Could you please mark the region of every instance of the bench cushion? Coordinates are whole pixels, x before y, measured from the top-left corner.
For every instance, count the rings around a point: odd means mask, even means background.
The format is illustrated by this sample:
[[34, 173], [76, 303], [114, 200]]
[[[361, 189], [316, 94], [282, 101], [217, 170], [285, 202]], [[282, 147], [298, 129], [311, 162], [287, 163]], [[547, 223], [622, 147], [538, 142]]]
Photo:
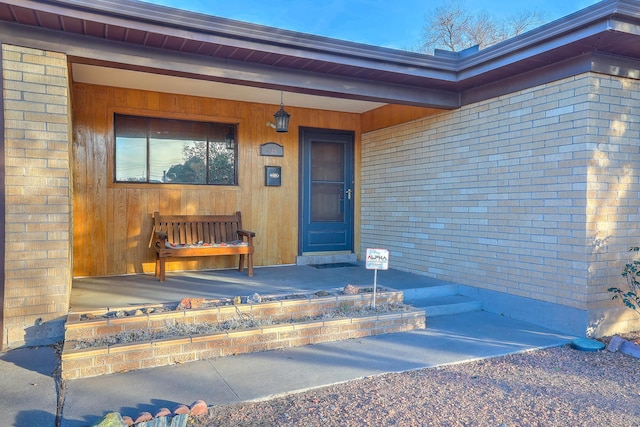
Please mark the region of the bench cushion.
[[195, 244], [175, 244], [167, 241], [164, 246], [168, 249], [178, 249], [185, 248], [196, 249], [200, 248], [225, 247], [248, 246], [248, 242], [245, 242], [238, 240], [234, 241], [217, 243], [207, 243], [199, 242]]

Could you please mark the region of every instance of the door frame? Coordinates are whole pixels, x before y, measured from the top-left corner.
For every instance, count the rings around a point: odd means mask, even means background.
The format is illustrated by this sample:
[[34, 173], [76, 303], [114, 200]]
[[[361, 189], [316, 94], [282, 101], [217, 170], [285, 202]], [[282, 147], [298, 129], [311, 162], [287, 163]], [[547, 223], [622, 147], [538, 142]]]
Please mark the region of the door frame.
[[[326, 253], [354, 253], [355, 243], [355, 216], [356, 208], [355, 185], [356, 181], [355, 176], [355, 165], [356, 161], [355, 156], [356, 134], [354, 131], [322, 128], [306, 127], [299, 127], [299, 173], [298, 216], [298, 256], [309, 254]], [[349, 247], [345, 250], [341, 250], [321, 252], [304, 252], [305, 220], [305, 210], [308, 205], [305, 195], [305, 186], [310, 185], [305, 180], [305, 167], [306, 169], [305, 157], [307, 153], [305, 149], [305, 141], [309, 134], [325, 134], [329, 136], [337, 136], [350, 138], [349, 169], [351, 176], [345, 179], [350, 179], [351, 195], [351, 205], [349, 223], [351, 228], [346, 231], [350, 234], [349, 242], [350, 241]]]

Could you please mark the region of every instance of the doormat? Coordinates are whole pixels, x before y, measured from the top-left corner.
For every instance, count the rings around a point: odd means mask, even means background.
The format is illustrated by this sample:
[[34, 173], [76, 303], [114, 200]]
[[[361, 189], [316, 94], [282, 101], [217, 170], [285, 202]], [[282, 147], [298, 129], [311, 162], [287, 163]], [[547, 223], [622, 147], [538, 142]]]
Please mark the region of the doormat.
[[341, 263], [337, 263], [315, 264], [309, 264], [309, 266], [319, 269], [335, 268], [348, 267], [357, 267], [358, 265], [353, 263], [343, 262], [339, 262]]

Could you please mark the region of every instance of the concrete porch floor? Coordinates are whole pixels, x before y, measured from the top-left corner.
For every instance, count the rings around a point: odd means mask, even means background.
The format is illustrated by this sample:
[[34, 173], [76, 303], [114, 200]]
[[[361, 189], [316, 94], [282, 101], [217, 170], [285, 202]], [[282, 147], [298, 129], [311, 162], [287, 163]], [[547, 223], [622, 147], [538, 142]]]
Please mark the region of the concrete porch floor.
[[[372, 286], [374, 282], [374, 270], [367, 270], [363, 262], [357, 262], [349, 267], [327, 268], [318, 268], [308, 265], [292, 265], [255, 268], [254, 277], [248, 277], [247, 272], [239, 272], [235, 269], [182, 272], [168, 272], [166, 282], [161, 282], [152, 274], [145, 274], [103, 277], [77, 278], [73, 280], [71, 296], [70, 311], [78, 312], [111, 307], [122, 307], [161, 303], [176, 302], [185, 297], [213, 299], [237, 296], [286, 294], [291, 293], [344, 287], [348, 284], [359, 286]], [[451, 285], [451, 283], [393, 269], [377, 271], [377, 285], [402, 290], [422, 289]]]

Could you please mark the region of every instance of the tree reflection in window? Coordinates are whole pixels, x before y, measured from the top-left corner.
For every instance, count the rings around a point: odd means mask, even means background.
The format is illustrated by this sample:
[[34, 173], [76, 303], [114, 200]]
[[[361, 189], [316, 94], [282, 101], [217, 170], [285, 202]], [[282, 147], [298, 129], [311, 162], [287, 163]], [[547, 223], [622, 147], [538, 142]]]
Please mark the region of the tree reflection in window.
[[116, 150], [115, 159], [115, 182], [143, 182], [150, 183], [236, 185], [237, 181], [236, 166], [237, 162], [236, 125], [231, 124], [211, 123], [115, 115]]

